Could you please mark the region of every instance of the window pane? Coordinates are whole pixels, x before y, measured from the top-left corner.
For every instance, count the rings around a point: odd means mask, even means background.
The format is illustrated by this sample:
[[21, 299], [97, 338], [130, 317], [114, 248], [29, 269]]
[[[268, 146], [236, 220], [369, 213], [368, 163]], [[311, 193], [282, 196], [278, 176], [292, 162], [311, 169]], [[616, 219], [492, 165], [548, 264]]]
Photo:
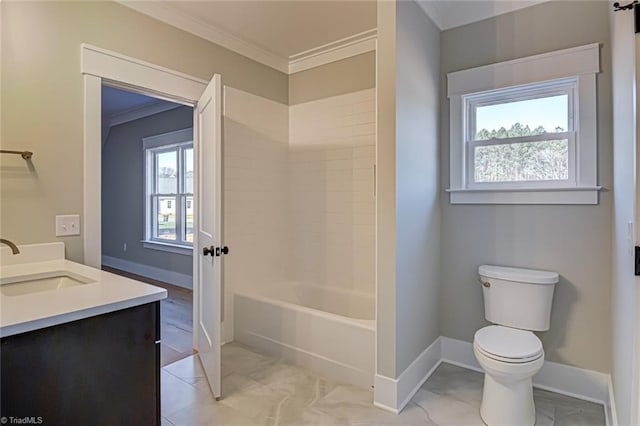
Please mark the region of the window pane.
[[185, 178], [184, 187], [184, 193], [193, 193], [193, 148], [189, 148], [184, 150], [184, 161], [185, 163], [184, 168], [185, 172], [184, 173]]
[[166, 194], [177, 193], [177, 151], [160, 152], [156, 154], [156, 169], [157, 173], [156, 180], [156, 192], [160, 194]]
[[185, 197], [185, 201], [186, 205], [185, 210], [185, 219], [186, 217], [184, 228], [184, 236], [186, 242], [193, 243], [193, 197], [189, 196]]
[[561, 140], [539, 141], [533, 142], [483, 146], [475, 147], [474, 154], [474, 182], [508, 182], [529, 181], [568, 180], [568, 139]]
[[542, 134], [546, 132], [563, 132], [568, 131], [568, 95], [555, 96], [483, 106], [476, 107], [476, 117], [475, 140], [487, 140], [493, 138], [500, 138], [535, 135]]
[[175, 197], [169, 197], [161, 196], [156, 198], [156, 222], [154, 225], [154, 234], [155, 238], [174, 241], [176, 240], [176, 201]]

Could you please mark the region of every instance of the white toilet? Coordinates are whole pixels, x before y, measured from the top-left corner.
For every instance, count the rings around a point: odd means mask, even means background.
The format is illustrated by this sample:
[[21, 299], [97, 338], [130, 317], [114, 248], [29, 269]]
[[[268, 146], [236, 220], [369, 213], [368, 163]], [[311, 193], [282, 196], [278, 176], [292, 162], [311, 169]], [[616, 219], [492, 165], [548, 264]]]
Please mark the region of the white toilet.
[[484, 327], [475, 333], [473, 346], [475, 356], [485, 373], [483, 394], [480, 412], [483, 421], [490, 426], [503, 425], [516, 426], [535, 425], [535, 409], [533, 399], [532, 376], [540, 370], [544, 361], [544, 353], [541, 341], [532, 331], [548, 330], [554, 289], [559, 279], [558, 273], [515, 268], [483, 265], [478, 270], [483, 289], [485, 309], [485, 318], [496, 325]]

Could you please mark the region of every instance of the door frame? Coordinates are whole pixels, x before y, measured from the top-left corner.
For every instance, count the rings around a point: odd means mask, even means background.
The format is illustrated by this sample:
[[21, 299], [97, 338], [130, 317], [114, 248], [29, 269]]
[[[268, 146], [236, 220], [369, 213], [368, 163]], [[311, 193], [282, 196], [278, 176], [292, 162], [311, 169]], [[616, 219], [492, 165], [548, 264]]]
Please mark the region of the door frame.
[[[635, 74], [634, 83], [634, 112], [633, 117], [634, 121], [635, 151], [636, 156], [634, 168], [635, 180], [635, 245], [640, 247], [640, 34], [636, 33], [631, 38], [634, 44]], [[640, 277], [635, 276], [635, 311], [636, 319], [635, 324], [634, 349], [634, 354], [635, 364], [632, 369], [634, 375], [632, 388], [631, 415], [631, 421], [635, 424], [640, 424], [640, 314]]]
[[[189, 106], [194, 108], [208, 83], [208, 81], [111, 51], [87, 44], [81, 44], [80, 67], [84, 85], [84, 177], [83, 234], [84, 264], [100, 269], [102, 264], [102, 243], [101, 190], [102, 178], [101, 167], [102, 163], [101, 92], [103, 84]], [[196, 267], [192, 266], [193, 278], [193, 319], [198, 318], [197, 282]], [[194, 204], [194, 230], [197, 225], [198, 203]], [[197, 333], [193, 332], [193, 347], [198, 348]], [[198, 247], [197, 237], [194, 232], [193, 248]], [[194, 162], [198, 161], [196, 151], [194, 149]], [[197, 254], [194, 249], [193, 259]]]

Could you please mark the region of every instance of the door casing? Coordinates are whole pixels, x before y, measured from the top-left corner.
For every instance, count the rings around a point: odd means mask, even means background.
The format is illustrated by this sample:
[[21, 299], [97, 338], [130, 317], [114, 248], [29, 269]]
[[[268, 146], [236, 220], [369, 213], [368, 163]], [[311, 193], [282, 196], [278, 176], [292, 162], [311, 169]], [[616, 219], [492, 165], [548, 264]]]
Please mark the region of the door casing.
[[[102, 259], [101, 184], [102, 145], [101, 136], [101, 88], [103, 84], [189, 106], [194, 107], [207, 85], [208, 81], [111, 51], [87, 44], [81, 44], [81, 71], [84, 81], [84, 201], [82, 228], [84, 255], [84, 263], [95, 268], [101, 268]], [[199, 318], [197, 292], [194, 288], [193, 319]], [[197, 333], [193, 333], [193, 347], [198, 348]], [[194, 232], [194, 248], [197, 247], [197, 237]], [[194, 211], [194, 220], [196, 220], [198, 211]], [[194, 152], [194, 162], [199, 161]], [[193, 222], [196, 230], [197, 223]], [[196, 283], [194, 274], [194, 287]], [[194, 257], [198, 254], [194, 251]]]

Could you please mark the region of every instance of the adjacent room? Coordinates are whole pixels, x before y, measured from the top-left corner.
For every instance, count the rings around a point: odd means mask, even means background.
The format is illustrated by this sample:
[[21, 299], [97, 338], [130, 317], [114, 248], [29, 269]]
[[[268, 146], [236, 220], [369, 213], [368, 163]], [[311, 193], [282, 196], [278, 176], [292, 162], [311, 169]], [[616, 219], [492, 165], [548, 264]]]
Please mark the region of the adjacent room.
[[169, 296], [161, 302], [161, 366], [167, 365], [193, 353], [193, 310], [192, 306], [193, 234], [193, 108], [121, 89], [103, 85], [101, 95], [102, 149], [102, 213], [102, 269], [120, 275], [165, 288]]
[[640, 4], [636, 1], [389, 0], [0, 2], [0, 124], [0, 417], [54, 424], [278, 425], [333, 424], [462, 425], [588, 425], [631, 426], [640, 424], [640, 261], [637, 87], [640, 81]]

